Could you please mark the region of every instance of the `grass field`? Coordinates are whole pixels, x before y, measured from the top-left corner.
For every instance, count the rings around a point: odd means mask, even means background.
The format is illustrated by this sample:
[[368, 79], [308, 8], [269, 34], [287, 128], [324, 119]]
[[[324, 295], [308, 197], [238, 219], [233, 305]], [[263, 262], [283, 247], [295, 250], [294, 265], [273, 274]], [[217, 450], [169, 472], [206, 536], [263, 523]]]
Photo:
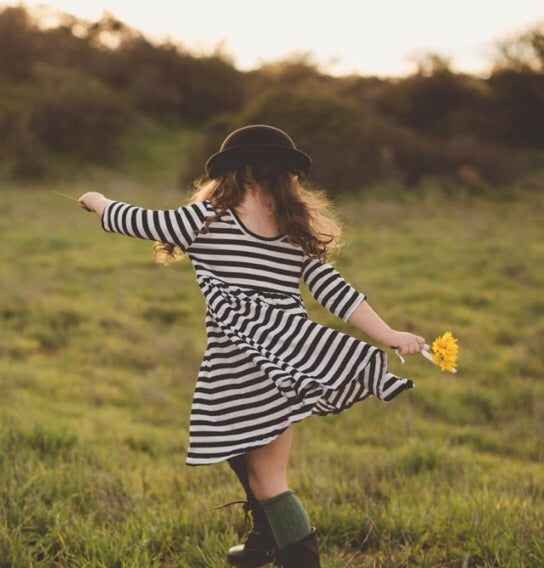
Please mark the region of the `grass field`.
[[[243, 495], [226, 463], [189, 469], [184, 463], [192, 389], [205, 345], [204, 304], [189, 262], [165, 268], [151, 262], [151, 243], [101, 232], [98, 219], [50, 192], [51, 188], [77, 196], [88, 190], [99, 190], [113, 198], [156, 209], [177, 206], [182, 199], [171, 178], [137, 183], [132, 176], [93, 171], [82, 181], [31, 187], [3, 186], [0, 195], [0, 387], [0, 567], [225, 567], [224, 554], [244, 530], [242, 508], [213, 509]], [[544, 194], [512, 189], [497, 196], [454, 194], [428, 190], [417, 195], [380, 190], [336, 200], [349, 242], [336, 261], [337, 268], [393, 327], [422, 334], [429, 341], [449, 329], [460, 339], [459, 374], [443, 373], [420, 356], [409, 358], [404, 367], [390, 351], [390, 368], [416, 381], [416, 388], [388, 406], [371, 399], [338, 416], [312, 418], [296, 425], [290, 480], [319, 530], [324, 567], [536, 567], [544, 565], [544, 399], [542, 355], [544, 351]], [[363, 334], [325, 311], [303, 290], [310, 317], [364, 339]]]

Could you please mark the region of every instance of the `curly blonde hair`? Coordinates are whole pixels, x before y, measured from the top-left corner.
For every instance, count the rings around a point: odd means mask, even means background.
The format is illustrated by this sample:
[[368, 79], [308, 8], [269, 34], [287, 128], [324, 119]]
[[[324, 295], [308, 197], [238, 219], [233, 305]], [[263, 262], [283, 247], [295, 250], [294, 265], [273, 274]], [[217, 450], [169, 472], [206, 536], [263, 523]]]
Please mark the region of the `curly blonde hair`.
[[[266, 164], [250, 164], [225, 173], [216, 179], [197, 180], [194, 190], [187, 203], [188, 205], [209, 200], [216, 214], [207, 218], [205, 223], [198, 233], [207, 233], [210, 223], [222, 217], [229, 208], [235, 208], [243, 202], [248, 186], [257, 186], [269, 196], [275, 208], [276, 221], [280, 234], [285, 235], [288, 242], [300, 246], [308, 257], [328, 261], [341, 247], [342, 226], [333, 210], [333, 206], [323, 190], [307, 189], [302, 184], [303, 179], [300, 173]], [[156, 260], [158, 253], [181, 257], [179, 249], [169, 244], [155, 243]]]

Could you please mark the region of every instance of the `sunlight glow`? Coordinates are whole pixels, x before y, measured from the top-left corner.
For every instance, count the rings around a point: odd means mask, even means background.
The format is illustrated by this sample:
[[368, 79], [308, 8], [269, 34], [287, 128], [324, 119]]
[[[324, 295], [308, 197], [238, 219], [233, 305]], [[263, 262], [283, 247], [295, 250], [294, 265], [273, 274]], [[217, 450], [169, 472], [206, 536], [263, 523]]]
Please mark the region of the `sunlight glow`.
[[493, 52], [493, 42], [506, 35], [518, 33], [544, 18], [544, 4], [530, 0], [518, 0], [514, 2], [497, 2], [493, 0], [442, 2], [434, 0], [414, 0], [407, 2], [384, 0], [377, 2], [346, 0], [324, 3], [280, 0], [266, 4], [244, 0], [188, 2], [165, 0], [156, 0], [151, 3], [127, 2], [123, 0], [51, 0], [47, 2], [22, 2], [29, 7], [44, 4], [85, 19], [98, 20], [105, 10], [130, 26], [140, 30], [150, 39], [163, 40], [168, 38], [192, 51], [210, 53], [219, 47], [232, 58], [239, 68], [247, 69], [297, 53], [311, 53], [323, 69], [331, 73], [392, 76], [405, 74], [413, 68], [411, 58], [431, 51], [450, 58], [454, 69], [474, 73], [485, 73]]

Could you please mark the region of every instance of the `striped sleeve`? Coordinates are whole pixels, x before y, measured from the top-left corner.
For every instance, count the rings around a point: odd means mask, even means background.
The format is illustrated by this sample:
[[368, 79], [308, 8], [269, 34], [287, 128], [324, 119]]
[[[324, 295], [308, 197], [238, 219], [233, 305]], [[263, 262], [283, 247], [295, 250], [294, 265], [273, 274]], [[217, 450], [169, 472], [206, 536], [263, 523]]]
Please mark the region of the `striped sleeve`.
[[199, 202], [171, 210], [150, 210], [134, 206], [123, 202], [113, 201], [105, 208], [102, 217], [102, 228], [107, 232], [112, 232], [138, 238], [157, 241], [174, 245], [185, 251], [195, 238], [195, 232], [201, 228], [204, 224], [208, 211], [205, 203]]
[[335, 315], [347, 322], [356, 308], [365, 300], [366, 296], [356, 290], [348, 283], [347, 283], [331, 264], [323, 263], [317, 259], [313, 259], [306, 257], [302, 267], [302, 278], [316, 301]]

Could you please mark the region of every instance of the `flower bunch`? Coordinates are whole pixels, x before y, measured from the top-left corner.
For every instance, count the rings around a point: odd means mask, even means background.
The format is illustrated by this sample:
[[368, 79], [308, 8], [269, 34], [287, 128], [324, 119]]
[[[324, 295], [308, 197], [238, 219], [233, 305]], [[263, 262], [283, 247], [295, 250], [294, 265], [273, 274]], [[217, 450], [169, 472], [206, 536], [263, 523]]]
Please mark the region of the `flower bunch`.
[[447, 371], [456, 372], [456, 367], [458, 355], [458, 341], [449, 330], [443, 335], [436, 338], [433, 342], [431, 347], [432, 353], [432, 358], [435, 364], [440, 367], [442, 371]]
[[[427, 343], [420, 352], [423, 356], [441, 368], [442, 371], [449, 371], [453, 373], [457, 372], [456, 366], [458, 355], [458, 341], [449, 330], [444, 335], [437, 337], [433, 342], [431, 348]], [[397, 348], [395, 352], [403, 364], [405, 360], [400, 354]]]

